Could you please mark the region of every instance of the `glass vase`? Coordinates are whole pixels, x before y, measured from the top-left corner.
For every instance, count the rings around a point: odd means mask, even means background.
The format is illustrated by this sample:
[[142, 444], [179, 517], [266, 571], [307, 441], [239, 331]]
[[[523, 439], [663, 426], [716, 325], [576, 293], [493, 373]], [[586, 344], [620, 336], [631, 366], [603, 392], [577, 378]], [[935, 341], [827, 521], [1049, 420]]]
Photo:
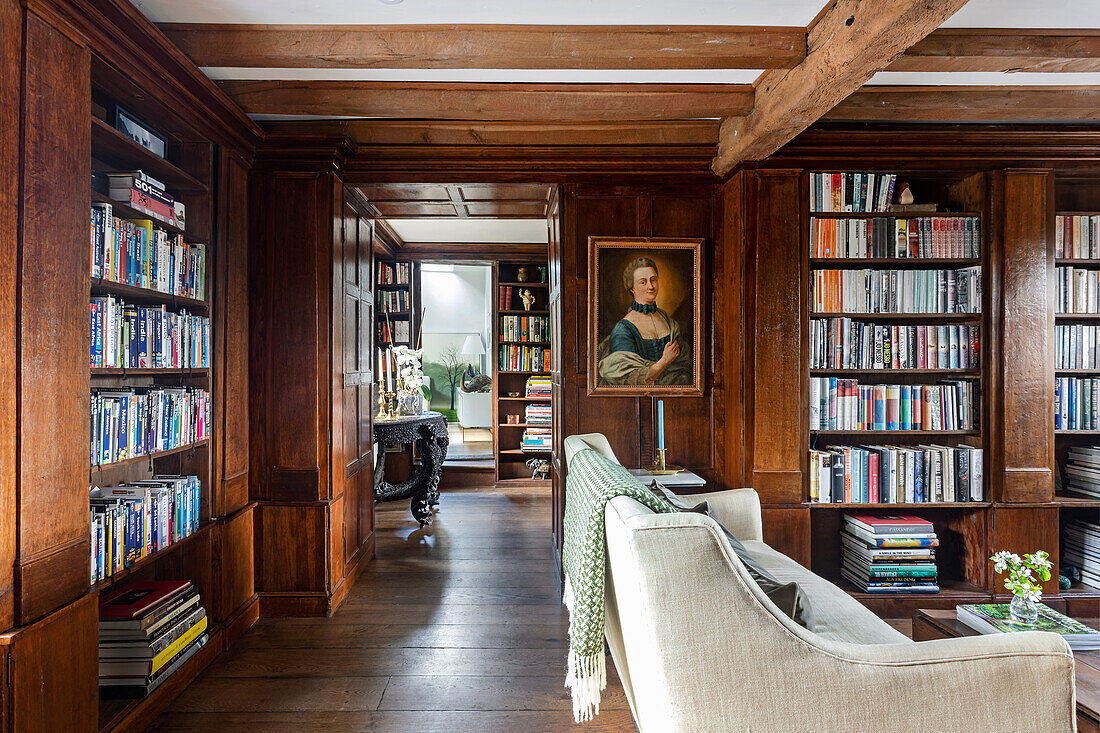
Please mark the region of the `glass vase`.
[[396, 411], [399, 416], [415, 416], [420, 414], [423, 410], [423, 397], [419, 392], [407, 391], [402, 391], [397, 393], [396, 398]]
[[1009, 608], [1010, 614], [1013, 621], [1025, 624], [1034, 624], [1038, 618], [1038, 612], [1037, 603], [1026, 596], [1018, 595], [1014, 595]]

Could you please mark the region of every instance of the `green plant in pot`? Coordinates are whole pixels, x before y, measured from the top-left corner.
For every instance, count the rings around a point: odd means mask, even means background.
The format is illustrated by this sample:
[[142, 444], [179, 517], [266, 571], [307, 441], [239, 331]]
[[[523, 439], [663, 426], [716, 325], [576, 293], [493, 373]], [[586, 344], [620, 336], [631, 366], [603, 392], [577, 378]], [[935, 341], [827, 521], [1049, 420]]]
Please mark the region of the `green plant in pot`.
[[1034, 624], [1038, 617], [1038, 603], [1041, 599], [1042, 593], [1038, 582], [1050, 580], [1051, 574], [1051, 564], [1048, 553], [1042, 550], [1021, 556], [1005, 551], [996, 552], [991, 558], [996, 573], [1009, 573], [1004, 582], [1005, 588], [1014, 594], [1009, 608], [1012, 619], [1021, 623]]
[[396, 409], [399, 415], [407, 416], [420, 414], [430, 398], [430, 392], [424, 384], [424, 374], [421, 367], [422, 349], [412, 349], [406, 346], [398, 346], [393, 348], [394, 357], [397, 363], [398, 385]]

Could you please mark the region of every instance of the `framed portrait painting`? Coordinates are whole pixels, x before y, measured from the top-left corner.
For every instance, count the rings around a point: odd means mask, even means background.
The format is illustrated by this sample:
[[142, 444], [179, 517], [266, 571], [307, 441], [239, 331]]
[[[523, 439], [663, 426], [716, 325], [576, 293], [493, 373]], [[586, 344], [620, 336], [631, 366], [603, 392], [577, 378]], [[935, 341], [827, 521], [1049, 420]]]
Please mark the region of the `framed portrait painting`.
[[588, 256], [589, 303], [588, 308], [588, 391], [589, 395], [654, 396], [697, 396], [703, 393], [702, 358], [703, 338], [702, 317], [703, 239], [590, 237]]

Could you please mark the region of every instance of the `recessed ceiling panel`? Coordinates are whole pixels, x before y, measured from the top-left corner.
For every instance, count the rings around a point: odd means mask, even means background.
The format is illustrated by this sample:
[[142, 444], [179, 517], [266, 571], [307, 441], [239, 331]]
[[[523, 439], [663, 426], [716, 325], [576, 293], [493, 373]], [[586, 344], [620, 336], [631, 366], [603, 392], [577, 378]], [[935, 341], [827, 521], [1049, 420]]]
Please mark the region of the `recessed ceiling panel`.
[[1100, 28], [1100, 3], [1093, 0], [971, 0], [944, 23], [942, 27], [999, 28], [1018, 28], [1073, 29]]
[[405, 242], [464, 243], [547, 243], [547, 226], [545, 220], [523, 219], [499, 219], [455, 218], [451, 219], [387, 219], [386, 221]]

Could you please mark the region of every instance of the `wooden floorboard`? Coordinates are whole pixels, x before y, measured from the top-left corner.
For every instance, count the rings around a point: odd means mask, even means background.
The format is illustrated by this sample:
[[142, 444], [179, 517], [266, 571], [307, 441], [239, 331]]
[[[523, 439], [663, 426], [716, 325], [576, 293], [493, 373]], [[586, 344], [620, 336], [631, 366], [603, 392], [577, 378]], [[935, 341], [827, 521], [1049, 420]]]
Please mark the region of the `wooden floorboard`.
[[549, 490], [538, 488], [483, 489], [444, 492], [434, 527], [421, 530], [411, 518], [405, 501], [376, 506], [376, 560], [367, 567], [338, 612], [328, 619], [263, 619], [204, 672], [155, 723], [152, 730], [176, 733], [231, 730], [244, 733], [459, 732], [635, 731], [622, 688], [609, 659], [608, 683], [597, 719], [582, 726], [573, 725], [569, 694], [563, 687], [567, 640], [567, 616], [560, 603], [560, 579], [552, 546]]

